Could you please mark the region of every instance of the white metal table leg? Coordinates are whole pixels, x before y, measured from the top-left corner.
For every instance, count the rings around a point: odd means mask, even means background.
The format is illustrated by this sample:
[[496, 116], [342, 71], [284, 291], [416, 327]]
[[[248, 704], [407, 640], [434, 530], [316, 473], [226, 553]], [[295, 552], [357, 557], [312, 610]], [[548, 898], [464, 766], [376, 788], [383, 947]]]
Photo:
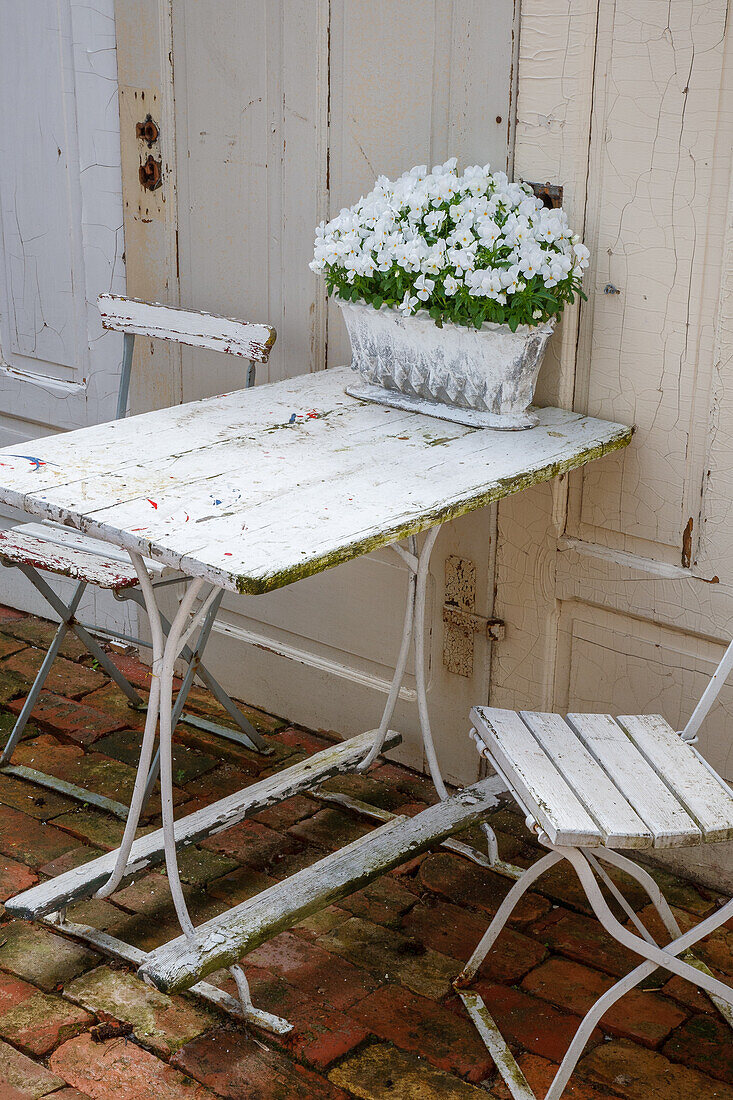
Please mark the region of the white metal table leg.
[[401, 557], [410, 571], [408, 592], [401, 643], [394, 674], [380, 724], [376, 731], [373, 746], [358, 768], [362, 772], [373, 762], [382, 748], [396, 704], [405, 671], [410, 644], [414, 639], [416, 689], [419, 720], [425, 753], [432, 779], [440, 798], [445, 800], [447, 792], [438, 761], [430, 725], [426, 681], [425, 617], [430, 557], [441, 528], [440, 524], [427, 531], [421, 550], [417, 550], [417, 539], [413, 536], [408, 540], [409, 551], [394, 543], [390, 548]]
[[[150, 767], [155, 723], [159, 720], [160, 786], [165, 862], [170, 891], [177, 917], [184, 935], [188, 938], [195, 936], [195, 929], [184, 898], [177, 861], [172, 785], [173, 684], [175, 661], [194, 633], [206, 619], [219, 598], [218, 590], [213, 587], [194, 612], [194, 606], [206, 582], [203, 578], [194, 578], [190, 582], [169, 629], [165, 631], [154, 588], [141, 557], [131, 552], [131, 558], [137, 571], [150, 625], [153, 645], [153, 663], [150, 699], [134, 792], [125, 832], [114, 871], [107, 883], [95, 896], [104, 897], [114, 890], [124, 874], [130, 850], [144, 801]], [[290, 1030], [289, 1022], [253, 1007], [246, 977], [239, 965], [228, 968], [237, 986], [242, 1016], [260, 1026], [282, 1034]]]

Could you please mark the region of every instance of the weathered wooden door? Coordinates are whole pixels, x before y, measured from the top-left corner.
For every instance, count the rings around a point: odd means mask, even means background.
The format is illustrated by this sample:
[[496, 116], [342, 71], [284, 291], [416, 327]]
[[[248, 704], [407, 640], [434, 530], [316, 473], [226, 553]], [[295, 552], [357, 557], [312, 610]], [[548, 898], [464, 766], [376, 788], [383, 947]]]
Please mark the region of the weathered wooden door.
[[[496, 610], [507, 622], [506, 641], [496, 648], [491, 688], [495, 704], [567, 711], [604, 709], [616, 713], [661, 712], [681, 729], [733, 632], [733, 448], [730, 424], [733, 384], [729, 363], [733, 336], [730, 285], [732, 248], [731, 163], [733, 120], [731, 36], [726, 34], [726, 0], [679, 0], [665, 7], [619, 0], [599, 5], [575, 0], [561, 10], [549, 0], [523, 0], [515, 166], [563, 184], [571, 219], [592, 250], [588, 304], [566, 318], [543, 379], [543, 398], [637, 426], [629, 451], [594, 464], [565, 483], [537, 488], [500, 505]], [[730, 782], [733, 777], [733, 681], [700, 732], [700, 749]], [[689, 867], [733, 887], [731, 850], [717, 845], [681, 855]], [[705, 857], [718, 862], [712, 874], [701, 869]]]
[[[33, 0], [27, 3], [0, 2], [0, 445], [15, 444], [26, 454], [27, 441], [47, 433], [113, 417], [121, 352], [120, 334], [103, 332], [95, 302], [100, 290], [125, 291], [113, 0], [101, 0], [93, 6], [79, 0]], [[18, 571], [0, 570], [0, 599], [42, 610], [42, 605], [25, 590]]]
[[[380, 173], [396, 174], [417, 163], [433, 163], [454, 154], [463, 162], [508, 167], [515, 4], [502, 0], [231, 0], [217, 3], [117, 0], [128, 277], [131, 292], [273, 323], [279, 339], [262, 381], [300, 374], [348, 361], [348, 344], [338, 311], [327, 305], [322, 283], [309, 272], [314, 226], [324, 215], [356, 200]], [[215, 667], [229, 688], [250, 701], [312, 726], [329, 726], [349, 735], [377, 723], [398, 649], [406, 581], [402, 565], [388, 553], [379, 553], [267, 597], [228, 600], [211, 646]], [[448, 776], [467, 779], [476, 774], [476, 758], [466, 736], [469, 705], [487, 698], [489, 642], [485, 632], [461, 637], [441, 621], [448, 569], [459, 604], [489, 617], [493, 597], [492, 518], [488, 512], [453, 523], [443, 534], [432, 559], [430, 688], [438, 747]], [[214, 357], [184, 351], [182, 361], [147, 359], [138, 404], [148, 406], [162, 395], [186, 399], [243, 384], [239, 371]], [[400, 758], [421, 766], [412, 689], [407, 684], [395, 721], [409, 735]], [[138, 169], [150, 157], [160, 161], [163, 183], [157, 191], [141, 192]], [[160, 127], [160, 139], [149, 146], [134, 134], [150, 109]]]

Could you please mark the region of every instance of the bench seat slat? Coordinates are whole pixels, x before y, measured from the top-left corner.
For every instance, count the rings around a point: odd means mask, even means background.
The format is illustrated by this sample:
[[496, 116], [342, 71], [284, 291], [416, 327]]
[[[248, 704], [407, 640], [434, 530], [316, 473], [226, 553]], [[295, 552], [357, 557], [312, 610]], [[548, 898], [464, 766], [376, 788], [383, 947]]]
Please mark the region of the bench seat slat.
[[651, 832], [605, 772], [588, 751], [576, 734], [559, 714], [521, 711], [520, 715], [556, 767], [584, 805], [599, 827], [605, 844], [613, 848], [650, 848], [653, 839]]
[[698, 825], [707, 841], [723, 841], [733, 837], [733, 799], [717, 779], [705, 766], [695, 753], [669, 725], [661, 715], [630, 715], [617, 717], [618, 722], [650, 765], [680, 801]]
[[604, 841], [600, 829], [517, 712], [487, 707], [478, 707], [471, 712], [471, 718], [477, 731], [484, 741], [498, 768], [515, 789], [523, 803], [543, 828], [553, 844], [573, 846], [598, 846]]
[[475, 822], [497, 805], [497, 792], [502, 783], [492, 776], [422, 811], [413, 817], [398, 817], [224, 913], [200, 925], [191, 939], [181, 936], [149, 954], [139, 973], [160, 990], [170, 993], [186, 989], [214, 970], [233, 964], [261, 943], [315, 912], [349, 894], [453, 833]]
[[571, 714], [567, 716], [569, 724], [574, 728], [591, 754], [605, 770], [654, 835], [654, 847], [668, 847], [683, 844], [693, 844], [702, 842], [702, 834], [692, 818], [639, 751], [631, 739], [610, 714]]

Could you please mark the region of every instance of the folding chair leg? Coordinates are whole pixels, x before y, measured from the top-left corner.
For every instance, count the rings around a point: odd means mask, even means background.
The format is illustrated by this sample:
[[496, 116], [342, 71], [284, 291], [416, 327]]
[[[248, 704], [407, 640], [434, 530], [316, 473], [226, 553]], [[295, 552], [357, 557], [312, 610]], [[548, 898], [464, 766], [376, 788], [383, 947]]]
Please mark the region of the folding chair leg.
[[549, 852], [526, 870], [522, 877], [513, 885], [463, 970], [453, 983], [456, 988], [466, 985], [472, 980], [488, 952], [493, 945], [520, 899], [537, 879], [547, 870], [562, 859], [562, 855], [556, 852]]
[[[454, 983], [468, 1013], [493, 1058], [513, 1100], [537, 1100], [480, 995], [460, 988], [473, 977], [516, 903], [531, 883], [527, 877], [535, 870], [532, 881], [557, 861], [552, 856], [568, 859], [578, 876], [595, 913], [610, 933], [621, 943], [646, 959], [601, 996], [584, 1017], [543, 1100], [560, 1100], [588, 1040], [602, 1017], [624, 994], [640, 984], [659, 966], [679, 974], [706, 991], [720, 1007], [733, 1005], [733, 991], [704, 970], [680, 961], [677, 956], [688, 953], [693, 944], [722, 925], [733, 916], [733, 899], [683, 935], [679, 934], [663, 949], [631, 933], [616, 920], [601, 892], [585, 853], [575, 849], [557, 847], [530, 868], [511, 890], [461, 975]], [[646, 871], [617, 853], [598, 848], [592, 854], [627, 871], [642, 884], [660, 913], [676, 926], [676, 922], [656, 883]]]
[[[61, 647], [86, 586], [86, 581], [78, 584], [68, 608], [60, 601], [61, 619], [51, 644], [44, 658], [16, 722], [0, 757], [0, 766], [10, 762], [13, 752], [21, 736]], [[43, 587], [47, 587], [32, 567], [21, 566], [22, 571], [43, 594]]]

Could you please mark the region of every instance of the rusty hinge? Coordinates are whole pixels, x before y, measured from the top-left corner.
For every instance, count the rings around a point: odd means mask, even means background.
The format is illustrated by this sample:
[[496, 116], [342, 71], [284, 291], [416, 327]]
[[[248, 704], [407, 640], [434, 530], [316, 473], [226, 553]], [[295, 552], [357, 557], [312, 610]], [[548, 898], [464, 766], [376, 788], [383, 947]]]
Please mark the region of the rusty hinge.
[[474, 562], [451, 555], [446, 558], [445, 569], [445, 601], [442, 609], [443, 629], [443, 663], [447, 671], [470, 678], [473, 674], [474, 656], [474, 639], [477, 634], [493, 640], [501, 640], [504, 636], [504, 621], [479, 615], [475, 612], [476, 590], [476, 568]]

